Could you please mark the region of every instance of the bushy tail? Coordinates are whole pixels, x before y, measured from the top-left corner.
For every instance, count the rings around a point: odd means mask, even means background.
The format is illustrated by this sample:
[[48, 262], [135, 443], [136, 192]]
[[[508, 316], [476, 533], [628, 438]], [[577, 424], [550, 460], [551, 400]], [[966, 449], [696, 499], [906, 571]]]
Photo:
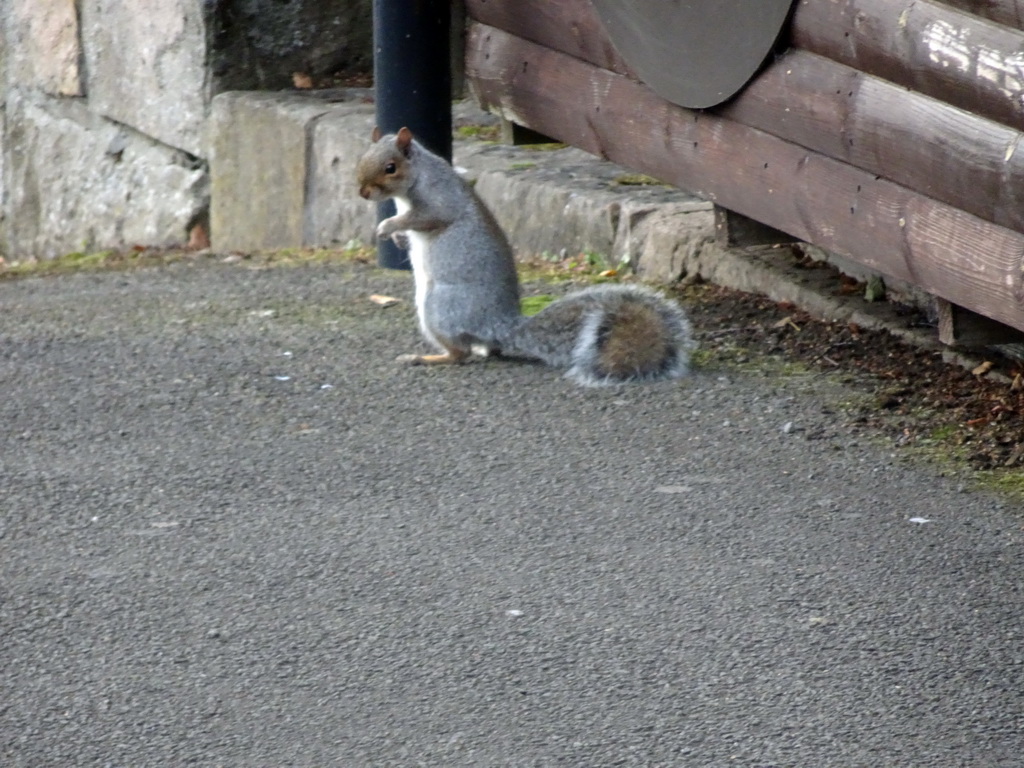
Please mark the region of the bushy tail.
[[569, 295], [553, 303], [536, 315], [523, 320], [507, 346], [514, 352], [537, 358], [550, 365], [568, 368], [567, 376], [581, 384], [590, 386], [677, 378], [687, 373], [690, 353], [694, 346], [689, 322], [679, 305], [649, 289], [637, 286], [605, 285], [586, 289]]

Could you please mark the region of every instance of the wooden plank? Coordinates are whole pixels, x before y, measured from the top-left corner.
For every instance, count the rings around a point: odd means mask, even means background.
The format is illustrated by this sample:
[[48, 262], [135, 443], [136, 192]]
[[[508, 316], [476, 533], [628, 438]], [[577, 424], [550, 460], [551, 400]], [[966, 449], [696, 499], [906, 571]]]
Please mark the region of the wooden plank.
[[1024, 32], [1001, 25], [933, 0], [801, 0], [795, 8], [791, 38], [793, 45], [932, 96], [969, 111], [1020, 129], [1024, 127]]
[[938, 313], [938, 335], [941, 342], [950, 346], [971, 347], [979, 347], [1006, 344], [1019, 344], [1024, 342], [1024, 334], [1020, 331], [939, 298], [935, 302]]
[[743, 247], [788, 244], [796, 242], [795, 238], [775, 228], [723, 207], [715, 205], [713, 209], [716, 242], [724, 247]]
[[808, 52], [792, 51], [766, 70], [733, 102], [717, 110], [719, 114], [856, 166], [998, 224], [1024, 232], [1024, 135], [1018, 130], [978, 116]]
[[467, 14], [471, 20], [510, 32], [521, 38], [637, 79], [632, 70], [618, 52], [604, 31], [603, 27], [589, 0], [561, 0], [554, 2], [547, 0], [465, 0]]
[[[571, 144], [691, 190], [723, 206], [852, 259], [873, 270], [919, 285], [926, 291], [1017, 328], [1024, 329], [1024, 288], [1021, 269], [1024, 264], [1024, 235], [983, 220], [854, 167], [718, 115], [692, 111], [670, 105], [637, 82], [489, 27], [472, 25], [467, 53], [467, 75], [479, 101], [511, 119]], [[533, 62], [524, 73], [523, 61]]]
[[947, 4], [983, 18], [1018, 29], [1024, 29], [1024, 0], [944, 0]]
[[537, 132], [506, 119], [502, 119], [500, 126], [500, 138], [502, 143], [513, 146], [544, 144], [552, 143], [554, 140]]

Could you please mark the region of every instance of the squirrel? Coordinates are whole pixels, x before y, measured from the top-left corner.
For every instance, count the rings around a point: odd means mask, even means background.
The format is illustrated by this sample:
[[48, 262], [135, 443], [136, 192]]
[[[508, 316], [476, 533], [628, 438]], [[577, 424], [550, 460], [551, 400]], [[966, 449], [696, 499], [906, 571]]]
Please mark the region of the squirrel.
[[687, 373], [690, 352], [694, 346], [688, 319], [678, 304], [647, 288], [631, 285], [601, 285], [568, 294], [529, 318], [521, 314], [519, 282], [511, 245], [494, 217], [470, 185], [444, 159], [425, 148], [405, 126], [396, 133], [382, 136], [378, 127], [373, 130], [371, 145], [359, 161], [356, 173], [360, 196], [373, 202], [394, 198], [397, 214], [380, 222], [375, 233], [380, 240], [390, 238], [408, 252], [414, 275], [416, 308], [421, 333], [440, 354], [400, 356], [397, 360], [414, 364], [461, 363], [474, 354], [537, 359], [552, 366], [568, 369], [567, 377], [587, 386], [677, 378]]

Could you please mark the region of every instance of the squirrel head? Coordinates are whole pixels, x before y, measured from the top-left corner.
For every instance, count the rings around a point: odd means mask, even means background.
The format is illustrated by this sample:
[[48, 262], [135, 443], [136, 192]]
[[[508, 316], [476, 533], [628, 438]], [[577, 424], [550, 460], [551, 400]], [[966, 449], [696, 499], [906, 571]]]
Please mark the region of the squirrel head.
[[371, 136], [372, 144], [358, 163], [356, 174], [360, 197], [368, 200], [379, 201], [403, 194], [412, 183], [412, 168], [410, 160], [413, 144], [412, 132], [406, 127], [401, 128], [396, 134], [382, 135], [379, 127], [375, 127]]

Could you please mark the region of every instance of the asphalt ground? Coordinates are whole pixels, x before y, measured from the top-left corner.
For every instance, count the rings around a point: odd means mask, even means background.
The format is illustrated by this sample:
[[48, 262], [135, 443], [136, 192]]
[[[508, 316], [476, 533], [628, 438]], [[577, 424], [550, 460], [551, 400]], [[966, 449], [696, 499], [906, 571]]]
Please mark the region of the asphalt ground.
[[[276, 267], [199, 262], [155, 269], [18, 280], [0, 286], [0, 766], [578, 766], [923, 767], [1024, 765], [1024, 520], [1021, 507], [895, 457], [845, 425], [842, 404], [854, 396], [838, 378], [703, 366], [682, 382], [584, 390], [542, 366], [500, 361], [431, 369], [396, 365], [394, 356], [423, 349], [410, 305], [411, 279], [354, 264]], [[367, 300], [372, 293], [406, 299], [387, 308]]]

